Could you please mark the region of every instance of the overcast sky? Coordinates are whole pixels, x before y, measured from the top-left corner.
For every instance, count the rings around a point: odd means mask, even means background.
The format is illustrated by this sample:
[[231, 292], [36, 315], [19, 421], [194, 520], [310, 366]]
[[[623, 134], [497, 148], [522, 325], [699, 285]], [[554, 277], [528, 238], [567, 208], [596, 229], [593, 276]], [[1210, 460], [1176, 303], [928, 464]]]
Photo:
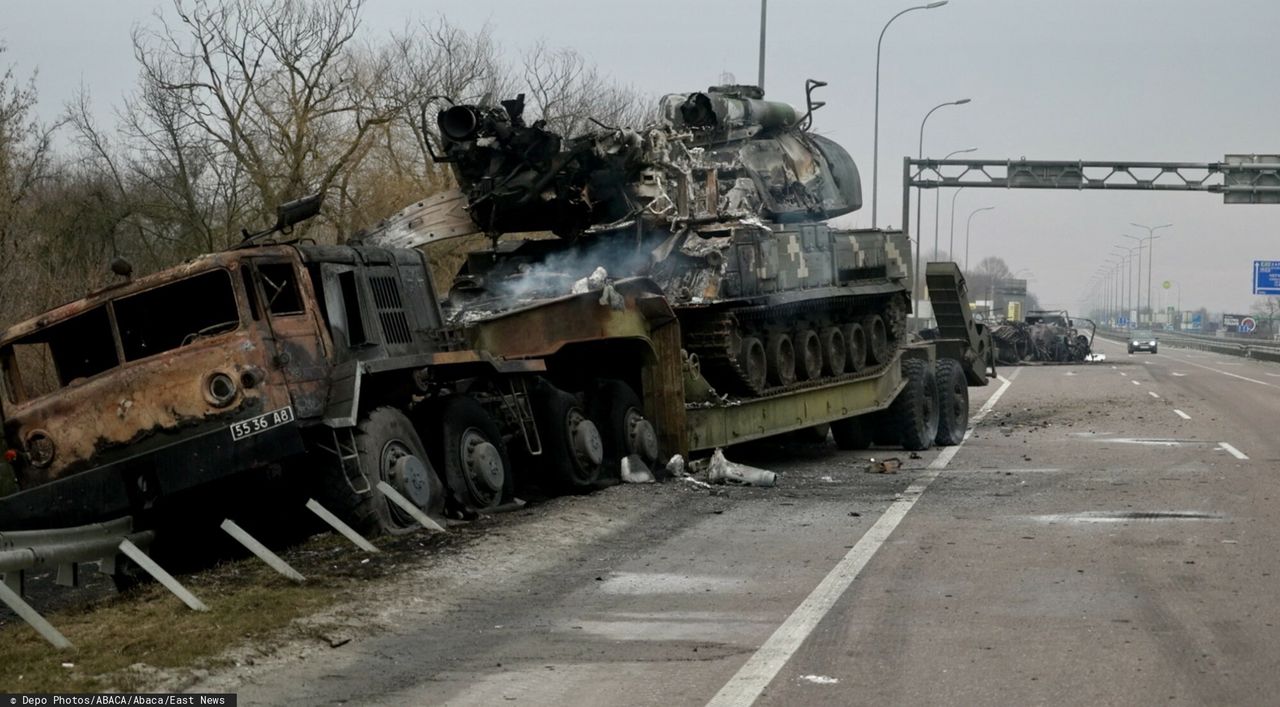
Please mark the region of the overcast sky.
[[[899, 17], [885, 36], [881, 76], [880, 225], [900, 225], [901, 158], [916, 151], [920, 120], [934, 104], [966, 97], [973, 103], [934, 112], [925, 135], [925, 156], [939, 158], [953, 150], [977, 146], [976, 157], [1212, 162], [1229, 153], [1280, 153], [1280, 97], [1275, 78], [1280, 62], [1280, 3], [1273, 0], [953, 0], [943, 7]], [[1123, 233], [1140, 235], [1129, 223], [1174, 224], [1155, 245], [1155, 281], [1181, 282], [1183, 309], [1246, 310], [1251, 301], [1251, 260], [1280, 258], [1280, 206], [1226, 206], [1218, 194], [968, 189], [957, 199], [957, 250], [963, 252], [965, 219], [974, 207], [997, 207], [974, 218], [970, 260], [997, 254], [1033, 280], [1031, 287], [1046, 305], [1076, 308], [1086, 282]], [[475, 30], [487, 22], [512, 58], [537, 40], [575, 48], [622, 82], [651, 94], [702, 89], [730, 72], [742, 83], [755, 82], [759, 0], [475, 0], [441, 3], [424, 0], [369, 0], [364, 25], [370, 39], [418, 19], [443, 14], [456, 25]], [[875, 45], [881, 27], [894, 13], [914, 3], [894, 0], [771, 0], [766, 89], [770, 98], [802, 102], [804, 78], [829, 81], [815, 127], [848, 147], [863, 172], [865, 205], [852, 223], [870, 227]], [[37, 68], [43, 113], [51, 117], [83, 82], [104, 112], [132, 86], [136, 72], [129, 39], [131, 26], [151, 23], [153, 11], [171, 6], [155, 0], [8, 2], [0, 23], [0, 37], [21, 74]], [[941, 244], [946, 250], [951, 191], [942, 191]], [[925, 194], [926, 255], [933, 245], [932, 194]]]

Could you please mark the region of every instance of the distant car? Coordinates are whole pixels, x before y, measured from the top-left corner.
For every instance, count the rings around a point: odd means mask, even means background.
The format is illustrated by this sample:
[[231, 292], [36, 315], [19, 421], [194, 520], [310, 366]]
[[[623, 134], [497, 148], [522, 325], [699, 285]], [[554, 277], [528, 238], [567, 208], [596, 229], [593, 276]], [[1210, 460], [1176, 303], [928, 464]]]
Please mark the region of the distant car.
[[1146, 330], [1136, 330], [1131, 333], [1128, 342], [1128, 353], [1132, 355], [1136, 351], [1148, 351], [1153, 354], [1156, 354], [1158, 349], [1158, 341], [1154, 332]]

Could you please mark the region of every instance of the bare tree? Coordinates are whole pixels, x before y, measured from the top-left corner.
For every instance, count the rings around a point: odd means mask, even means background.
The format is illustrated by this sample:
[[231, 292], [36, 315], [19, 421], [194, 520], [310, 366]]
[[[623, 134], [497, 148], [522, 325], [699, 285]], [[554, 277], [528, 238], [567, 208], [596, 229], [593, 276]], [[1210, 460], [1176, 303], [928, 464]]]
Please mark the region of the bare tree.
[[617, 85], [603, 76], [576, 51], [567, 48], [553, 49], [540, 42], [523, 57], [523, 78], [528, 87], [530, 102], [538, 117], [546, 121], [553, 130], [570, 137], [604, 126], [616, 127], [637, 126], [647, 121], [649, 114], [638, 93], [629, 87]]
[[144, 102], [153, 91], [171, 94], [175, 103], [162, 105], [161, 115], [172, 118], [181, 129], [197, 131], [233, 159], [254, 193], [252, 207], [263, 213], [282, 202], [311, 191], [329, 192], [344, 174], [368, 155], [375, 129], [392, 121], [404, 108], [399, 95], [386, 89], [395, 69], [393, 51], [359, 47], [356, 39], [363, 0], [266, 0], [174, 0], [179, 22], [175, 25], [160, 16], [158, 29], [134, 31], [134, 52], [141, 66]]

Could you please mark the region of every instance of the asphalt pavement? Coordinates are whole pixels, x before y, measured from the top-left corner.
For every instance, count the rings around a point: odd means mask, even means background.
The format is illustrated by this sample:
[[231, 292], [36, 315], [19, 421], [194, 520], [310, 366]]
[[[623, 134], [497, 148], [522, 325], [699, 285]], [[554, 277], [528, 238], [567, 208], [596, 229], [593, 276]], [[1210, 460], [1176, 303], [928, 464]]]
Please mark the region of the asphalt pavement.
[[[1280, 700], [1280, 606], [1275, 600], [1280, 569], [1280, 494], [1275, 485], [1280, 446], [1280, 366], [1165, 346], [1158, 355], [1126, 355], [1123, 345], [1099, 340], [1109, 360], [1098, 364], [1004, 368], [1002, 380], [970, 391], [977, 423], [963, 445], [910, 458], [901, 451], [838, 452], [832, 445], [772, 444], [730, 450], [728, 457], [780, 472], [779, 488], [649, 494], [636, 486], [606, 490], [598, 501], [640, 510], [613, 514], [608, 532], [561, 538], [554, 559], [528, 568], [511, 559], [509, 572], [423, 588], [413, 602], [449, 599], [447, 613], [395, 615], [394, 630], [237, 678], [241, 704], [658, 705], [961, 704], [1273, 704]], [[900, 456], [906, 466], [896, 474], [867, 473], [867, 459]], [[540, 551], [516, 538], [502, 539], [511, 558]]]

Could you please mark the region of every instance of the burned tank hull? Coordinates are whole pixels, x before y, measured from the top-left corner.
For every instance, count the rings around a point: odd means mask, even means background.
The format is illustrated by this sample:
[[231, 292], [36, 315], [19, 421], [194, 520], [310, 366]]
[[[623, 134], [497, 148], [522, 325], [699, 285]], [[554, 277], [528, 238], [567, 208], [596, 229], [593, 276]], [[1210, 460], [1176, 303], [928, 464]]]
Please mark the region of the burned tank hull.
[[[899, 232], [833, 229], [826, 221], [861, 208], [861, 184], [854, 161], [840, 145], [808, 131], [815, 102], [803, 116], [789, 105], [766, 101], [755, 87], [730, 86], [662, 98], [660, 124], [642, 129], [606, 129], [573, 138], [557, 135], [540, 121], [526, 126], [520, 97], [496, 107], [452, 106], [438, 115], [444, 162], [450, 162], [476, 227], [494, 238], [494, 248], [470, 256], [456, 278], [449, 301], [454, 318], [463, 322], [583, 288], [605, 290], [609, 278], [648, 277], [661, 287], [681, 322], [684, 349], [699, 360], [703, 374], [719, 392], [747, 397], [848, 376], [872, 375], [891, 361], [906, 338], [910, 241]], [[550, 231], [558, 238], [518, 241], [498, 237], [521, 231]]]

